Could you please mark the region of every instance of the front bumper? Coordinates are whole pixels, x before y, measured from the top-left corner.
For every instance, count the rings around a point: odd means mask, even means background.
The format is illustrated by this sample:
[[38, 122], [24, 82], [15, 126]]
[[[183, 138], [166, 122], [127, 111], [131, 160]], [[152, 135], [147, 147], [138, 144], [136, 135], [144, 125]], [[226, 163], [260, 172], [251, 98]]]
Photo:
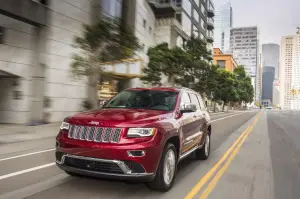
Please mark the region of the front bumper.
[[59, 168], [65, 171], [70, 172], [76, 173], [82, 175], [94, 177], [99, 177], [103, 178], [124, 180], [137, 181], [150, 181], [154, 179], [155, 175], [154, 173], [148, 173], [140, 166], [139, 168], [138, 164], [135, 164], [123, 161], [117, 160], [112, 160], [96, 158], [86, 157], [69, 154], [65, 154], [60, 152], [55, 153], [61, 153], [61, 156], [57, 155], [56, 159], [56, 163]]

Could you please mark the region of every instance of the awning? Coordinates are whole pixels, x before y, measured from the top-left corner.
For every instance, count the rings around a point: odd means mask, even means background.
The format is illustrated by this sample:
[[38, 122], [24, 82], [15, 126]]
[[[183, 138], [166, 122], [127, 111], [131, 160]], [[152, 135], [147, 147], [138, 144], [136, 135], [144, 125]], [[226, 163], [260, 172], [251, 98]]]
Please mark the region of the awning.
[[3, 77], [20, 77], [18, 76], [14, 74], [13, 74], [0, 70], [0, 78]]

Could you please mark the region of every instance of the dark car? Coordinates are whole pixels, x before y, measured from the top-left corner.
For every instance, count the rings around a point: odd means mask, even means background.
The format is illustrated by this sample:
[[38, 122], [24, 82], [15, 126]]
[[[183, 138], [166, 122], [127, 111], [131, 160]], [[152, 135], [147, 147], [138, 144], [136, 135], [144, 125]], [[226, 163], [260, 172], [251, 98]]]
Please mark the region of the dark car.
[[59, 168], [71, 175], [85, 175], [94, 177], [111, 178], [125, 180], [146, 182], [150, 188], [161, 191], [168, 191], [172, 186], [175, 178], [178, 162], [194, 152], [196, 159], [206, 160], [209, 156], [210, 152], [210, 144], [211, 128], [210, 117], [201, 96], [193, 90], [185, 88], [132, 88], [123, 91], [111, 99], [100, 109], [83, 112], [67, 118], [63, 121], [58, 135], [56, 139], [56, 162]]

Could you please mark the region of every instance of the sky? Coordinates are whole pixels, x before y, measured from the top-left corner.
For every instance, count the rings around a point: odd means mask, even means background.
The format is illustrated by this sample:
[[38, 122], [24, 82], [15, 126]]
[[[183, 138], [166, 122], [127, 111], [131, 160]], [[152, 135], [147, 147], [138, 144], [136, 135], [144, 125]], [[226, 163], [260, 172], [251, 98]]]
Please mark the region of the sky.
[[260, 34], [260, 44], [269, 43], [276, 43], [280, 45], [282, 36], [292, 35], [296, 33], [296, 27], [300, 25], [300, 0], [230, 0], [213, 0], [215, 8], [230, 1], [232, 6], [233, 14], [233, 27], [250, 26], [258, 26]]

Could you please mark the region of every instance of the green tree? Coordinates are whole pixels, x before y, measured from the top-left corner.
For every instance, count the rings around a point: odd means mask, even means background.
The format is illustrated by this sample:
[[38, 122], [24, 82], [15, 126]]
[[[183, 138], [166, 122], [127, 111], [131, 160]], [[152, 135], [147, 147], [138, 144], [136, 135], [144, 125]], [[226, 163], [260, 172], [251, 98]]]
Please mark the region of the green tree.
[[238, 66], [234, 71], [234, 73], [236, 77], [236, 84], [238, 89], [237, 90], [239, 97], [239, 101], [240, 103], [243, 102], [249, 103], [253, 101], [254, 94], [254, 90], [252, 85], [251, 82], [251, 78], [247, 75], [243, 66]]
[[189, 58], [187, 52], [182, 49], [178, 47], [170, 48], [167, 43], [163, 43], [153, 47], [149, 48], [148, 53], [149, 61], [148, 65], [144, 70], [144, 75], [140, 78], [145, 83], [149, 83], [152, 85], [161, 85], [162, 77], [165, 76], [170, 84], [175, 84], [175, 82], [182, 74], [187, 62]]
[[237, 90], [235, 86], [235, 80], [236, 82], [235, 76], [234, 74], [225, 70], [221, 69], [220, 68], [217, 72], [216, 80], [217, 84], [214, 90], [214, 95], [213, 93], [214, 99], [214, 100], [219, 101], [217, 100], [223, 101], [223, 106], [222, 110], [224, 111], [224, 106], [230, 102], [234, 102], [238, 101], [239, 98]]
[[137, 38], [134, 34], [132, 29], [126, 26], [118, 19], [105, 18], [101, 18], [96, 24], [90, 25], [84, 25], [84, 30], [82, 36], [76, 36], [74, 40], [74, 47], [78, 48], [80, 51], [73, 55], [73, 61], [71, 65], [71, 69], [72, 75], [76, 78], [80, 78], [87, 75], [89, 83], [89, 97], [94, 108], [96, 106], [97, 98], [97, 85], [100, 76], [103, 72], [102, 62], [115, 61], [133, 57], [136, 51], [140, 49], [140, 46]]

